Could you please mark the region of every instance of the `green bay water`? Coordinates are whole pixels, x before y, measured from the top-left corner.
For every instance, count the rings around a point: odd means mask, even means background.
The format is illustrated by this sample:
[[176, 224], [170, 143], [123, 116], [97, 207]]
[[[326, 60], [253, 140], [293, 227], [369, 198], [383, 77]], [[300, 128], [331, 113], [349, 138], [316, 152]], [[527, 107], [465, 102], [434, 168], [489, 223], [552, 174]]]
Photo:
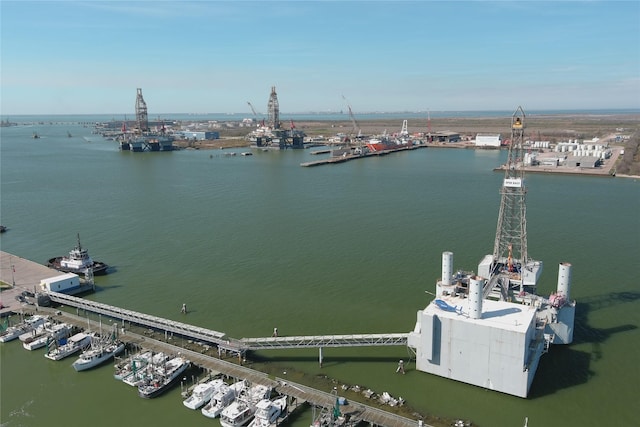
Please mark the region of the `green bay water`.
[[[10, 229], [0, 239], [2, 250], [39, 262], [67, 253], [75, 244], [77, 232], [93, 257], [114, 266], [113, 274], [95, 279], [99, 289], [90, 299], [225, 332], [234, 338], [270, 336], [275, 326], [284, 335], [408, 332], [413, 329], [417, 312], [429, 303], [440, 269], [442, 251], [453, 251], [455, 269], [475, 270], [480, 259], [493, 248], [502, 174], [491, 171], [506, 160], [506, 152], [429, 148], [339, 164], [304, 169], [299, 163], [319, 158], [308, 151], [253, 151], [253, 156], [239, 156], [240, 150], [185, 150], [167, 153], [120, 153], [115, 142], [105, 140], [83, 124], [44, 120], [39, 124], [2, 128], [0, 154], [1, 223]], [[558, 262], [573, 263], [573, 296], [578, 302], [574, 344], [553, 348], [542, 359], [528, 399], [517, 398], [415, 371], [407, 348], [324, 349], [325, 365], [319, 368], [317, 350], [295, 350], [259, 353], [285, 377], [325, 375], [341, 383], [356, 384], [403, 398], [419, 412], [469, 420], [480, 426], [520, 426], [528, 416], [530, 426], [570, 426], [635, 425], [637, 416], [640, 290], [636, 279], [640, 247], [640, 184], [639, 180], [529, 174], [527, 214], [530, 255], [546, 264], [538, 291], [549, 294], [556, 287]], [[157, 399], [142, 400], [132, 388], [114, 380], [112, 364], [79, 374], [70, 367], [72, 360], [54, 362], [43, 358], [43, 351], [28, 352], [15, 342], [0, 346], [0, 419], [2, 426], [87, 425], [203, 425], [220, 424], [182, 406], [179, 386]], [[311, 410], [300, 413], [290, 425], [310, 425]], [[394, 374], [398, 358], [407, 361], [405, 376]], [[179, 313], [183, 302], [188, 305], [189, 315]]]

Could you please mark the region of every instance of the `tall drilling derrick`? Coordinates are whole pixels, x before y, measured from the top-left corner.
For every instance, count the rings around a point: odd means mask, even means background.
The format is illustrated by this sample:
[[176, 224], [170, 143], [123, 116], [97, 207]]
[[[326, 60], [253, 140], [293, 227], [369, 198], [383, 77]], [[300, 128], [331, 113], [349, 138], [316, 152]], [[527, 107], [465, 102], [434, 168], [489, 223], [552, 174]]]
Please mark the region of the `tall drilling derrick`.
[[518, 287], [521, 293], [525, 286], [535, 286], [538, 277], [541, 272], [542, 262], [529, 260], [527, 250], [526, 213], [526, 205], [525, 201], [526, 189], [524, 178], [523, 148], [525, 124], [525, 113], [519, 106], [511, 118], [511, 137], [503, 184], [500, 191], [501, 199], [493, 255], [493, 275], [499, 274], [502, 278], [502, 288], [509, 288]]
[[280, 129], [279, 106], [275, 86], [272, 86], [271, 91], [270, 97], [268, 103], [268, 126], [272, 129]]
[[142, 95], [142, 89], [138, 87], [137, 91], [136, 106], [135, 105], [136, 113], [136, 119], [137, 129], [141, 132], [146, 132], [149, 130], [148, 119], [147, 107]]

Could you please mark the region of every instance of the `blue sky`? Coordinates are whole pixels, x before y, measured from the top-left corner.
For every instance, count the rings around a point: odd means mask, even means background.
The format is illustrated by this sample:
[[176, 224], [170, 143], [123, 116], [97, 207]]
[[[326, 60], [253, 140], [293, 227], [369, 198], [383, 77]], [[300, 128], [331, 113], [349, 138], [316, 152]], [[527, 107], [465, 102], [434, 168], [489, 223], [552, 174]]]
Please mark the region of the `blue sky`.
[[1, 114], [91, 114], [134, 113], [136, 88], [142, 88], [150, 115], [169, 113], [250, 112], [247, 100], [261, 113], [266, 112], [271, 86], [275, 86], [282, 112], [340, 111], [350, 104], [355, 112], [390, 111], [512, 110], [520, 104], [527, 109], [640, 108], [640, 2], [634, 1], [246, 1], [59, 1], [0, 0], [1, 38]]

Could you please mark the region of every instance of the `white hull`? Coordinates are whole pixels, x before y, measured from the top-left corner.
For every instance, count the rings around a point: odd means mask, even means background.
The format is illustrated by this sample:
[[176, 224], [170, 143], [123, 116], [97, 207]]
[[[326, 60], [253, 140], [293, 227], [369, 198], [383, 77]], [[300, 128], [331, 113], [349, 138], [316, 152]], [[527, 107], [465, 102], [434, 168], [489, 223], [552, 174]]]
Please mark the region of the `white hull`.
[[133, 387], [138, 387], [142, 385], [146, 382], [150, 380], [153, 376], [152, 371], [154, 368], [163, 364], [168, 360], [168, 356], [163, 353], [157, 353], [151, 357], [150, 362], [144, 366], [134, 372], [132, 371], [130, 374], [123, 377], [122, 380], [124, 383]]
[[54, 348], [45, 354], [45, 357], [51, 360], [57, 361], [61, 360], [87, 348], [91, 343], [91, 335], [84, 333], [78, 333], [68, 339], [67, 343]]
[[220, 424], [224, 427], [241, 427], [247, 425], [253, 418], [257, 409], [256, 406], [260, 401], [268, 397], [271, 392], [271, 388], [256, 383], [247, 390], [232, 403], [223, 410], [220, 416]]
[[149, 381], [145, 384], [138, 386], [138, 396], [145, 398], [153, 398], [165, 392], [181, 375], [189, 367], [190, 363], [189, 361], [180, 357], [176, 357], [166, 362], [165, 366], [155, 368], [152, 372], [152, 376]]
[[113, 357], [123, 351], [125, 347], [124, 343], [117, 342], [104, 345], [100, 344], [96, 347], [93, 347], [84, 352], [72, 365], [76, 371], [84, 371], [100, 365]]
[[189, 409], [196, 410], [207, 404], [211, 399], [213, 395], [221, 388], [224, 383], [222, 379], [216, 379], [202, 384], [198, 384], [194, 389], [192, 394], [188, 398], [183, 401], [183, 405]]
[[123, 380], [146, 368], [147, 365], [151, 362], [153, 355], [152, 351], [142, 351], [113, 366], [115, 367], [114, 378], [117, 380]]
[[236, 400], [223, 410], [220, 416], [220, 424], [224, 427], [241, 427], [246, 425], [253, 419], [255, 412], [255, 407], [256, 406], [242, 400]]
[[249, 425], [249, 427], [269, 427], [273, 424], [275, 424], [285, 409], [287, 403], [286, 396], [282, 396], [273, 400], [265, 399], [261, 400], [256, 406], [256, 412], [254, 418]]
[[50, 342], [55, 342], [60, 339], [65, 338], [69, 333], [71, 327], [66, 324], [60, 324], [56, 325], [45, 327], [45, 332], [37, 337], [33, 339], [28, 339], [23, 342], [23, 347], [27, 350], [34, 350], [42, 348], [46, 346]]
[[237, 396], [241, 394], [246, 387], [246, 381], [239, 381], [230, 386], [222, 386], [212, 397], [209, 403], [201, 409], [201, 413], [208, 418], [217, 418], [227, 406], [228, 406], [235, 400]]
[[34, 340], [38, 338], [47, 333], [46, 327], [52, 326], [49, 322], [45, 322], [40, 324], [26, 332], [20, 335], [18, 338], [21, 342], [29, 342]]
[[35, 316], [17, 325], [15, 325], [10, 327], [0, 335], [0, 342], [8, 342], [14, 340], [18, 338], [22, 335], [26, 333], [30, 332], [37, 327], [45, 323], [46, 318], [41, 316]]

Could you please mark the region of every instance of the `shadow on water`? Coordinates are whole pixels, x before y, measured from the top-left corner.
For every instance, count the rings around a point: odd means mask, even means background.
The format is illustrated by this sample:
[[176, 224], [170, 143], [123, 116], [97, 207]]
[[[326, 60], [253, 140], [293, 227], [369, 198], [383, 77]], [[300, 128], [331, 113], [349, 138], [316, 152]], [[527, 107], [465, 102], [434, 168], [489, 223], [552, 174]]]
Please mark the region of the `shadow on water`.
[[552, 394], [559, 390], [585, 383], [595, 374], [590, 368], [591, 361], [597, 361], [603, 357], [601, 346], [606, 340], [614, 334], [635, 330], [639, 327], [634, 324], [624, 324], [610, 328], [593, 328], [588, 325], [589, 313], [616, 305], [640, 302], [640, 292], [616, 292], [579, 300], [576, 307], [575, 324], [573, 345], [584, 344], [592, 344], [592, 350], [588, 352], [574, 350], [569, 346], [551, 346], [550, 351], [554, 357], [542, 357], [529, 395], [532, 399]]

